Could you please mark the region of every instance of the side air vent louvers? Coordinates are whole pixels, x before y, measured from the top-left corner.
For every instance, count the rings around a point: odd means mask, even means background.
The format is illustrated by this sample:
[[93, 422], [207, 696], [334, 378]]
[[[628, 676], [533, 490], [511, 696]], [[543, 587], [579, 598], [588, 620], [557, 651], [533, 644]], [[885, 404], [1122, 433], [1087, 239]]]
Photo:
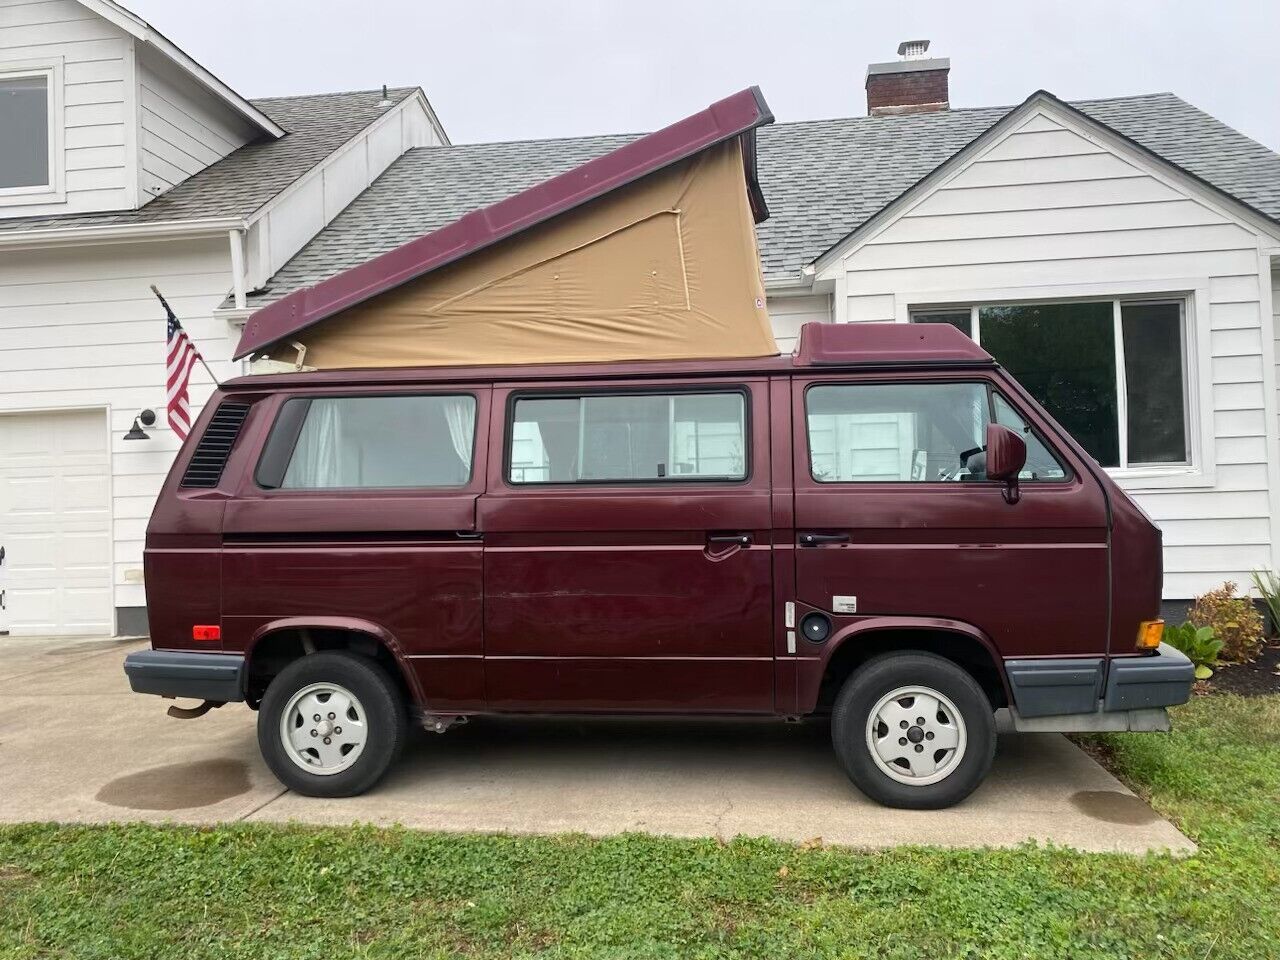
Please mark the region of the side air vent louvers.
[[229, 401], [222, 403], [215, 412], [197, 446], [182, 478], [181, 488], [212, 488], [217, 486], [231, 450], [249, 410], [249, 404]]

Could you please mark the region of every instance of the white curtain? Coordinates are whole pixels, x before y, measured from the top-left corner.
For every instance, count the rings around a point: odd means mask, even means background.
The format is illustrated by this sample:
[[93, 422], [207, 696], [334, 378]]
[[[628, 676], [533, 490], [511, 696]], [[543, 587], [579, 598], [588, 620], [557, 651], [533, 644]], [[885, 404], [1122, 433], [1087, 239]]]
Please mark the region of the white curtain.
[[[340, 399], [317, 399], [312, 401], [283, 482], [284, 488], [323, 488], [356, 485], [359, 480], [359, 476], [343, 476], [358, 473], [356, 469], [343, 470], [343, 459], [350, 461], [350, 457], [342, 457], [340, 444], [343, 425]], [[353, 468], [358, 467], [356, 463], [348, 463]]]
[[462, 465], [464, 478], [470, 475], [474, 432], [475, 428], [475, 399], [469, 396], [442, 397], [445, 416], [453, 448]]

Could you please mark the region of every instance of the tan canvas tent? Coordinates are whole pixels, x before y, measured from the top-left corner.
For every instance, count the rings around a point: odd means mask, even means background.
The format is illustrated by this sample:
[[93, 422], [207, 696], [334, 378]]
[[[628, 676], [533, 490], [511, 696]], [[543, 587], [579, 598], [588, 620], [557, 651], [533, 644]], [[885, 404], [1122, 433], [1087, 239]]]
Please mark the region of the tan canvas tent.
[[[291, 330], [272, 323], [256, 328], [252, 317], [240, 351], [292, 363], [305, 345], [305, 366], [319, 368], [611, 361], [615, 360], [768, 356], [777, 353], [767, 313], [753, 223], [763, 205], [754, 194], [754, 141], [733, 135], [651, 171], [418, 276], [382, 285], [387, 288], [338, 310], [292, 304]], [[357, 267], [348, 283], [355, 289], [365, 282]], [[245, 349], [247, 341], [267, 338], [271, 340], [258, 349]]]

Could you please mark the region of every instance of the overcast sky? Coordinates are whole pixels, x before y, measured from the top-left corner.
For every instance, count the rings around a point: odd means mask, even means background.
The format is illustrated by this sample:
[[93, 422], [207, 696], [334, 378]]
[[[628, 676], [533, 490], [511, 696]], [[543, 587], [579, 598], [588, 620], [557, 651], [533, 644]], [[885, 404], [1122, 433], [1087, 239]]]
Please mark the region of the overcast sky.
[[624, 2], [553, 0], [231, 0], [122, 0], [235, 89], [248, 97], [413, 85], [422, 86], [454, 143], [653, 130], [746, 85], [759, 84], [779, 121], [865, 114], [864, 76], [867, 63], [896, 59], [896, 45], [903, 39], [930, 38], [932, 54], [951, 57], [951, 100], [954, 107], [1015, 104], [1040, 87], [1068, 100], [1171, 91], [1274, 149], [1280, 148], [1280, 3], [1275, 0], [982, 0], [920, 0], [866, 3], [855, 0], [647, 0]]

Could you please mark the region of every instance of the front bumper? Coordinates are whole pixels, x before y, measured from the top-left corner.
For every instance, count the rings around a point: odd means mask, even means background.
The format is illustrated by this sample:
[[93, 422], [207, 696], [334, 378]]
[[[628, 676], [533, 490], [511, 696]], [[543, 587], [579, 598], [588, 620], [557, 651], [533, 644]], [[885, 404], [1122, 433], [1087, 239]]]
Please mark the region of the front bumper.
[[[1155, 729], [1155, 713], [1189, 700], [1194, 677], [1194, 666], [1183, 653], [1163, 642], [1152, 655], [1106, 658], [1011, 659], [1004, 662], [1013, 698], [1010, 709], [1019, 729], [1058, 730], [1064, 732], [1106, 729]], [[1120, 715], [1131, 715], [1122, 725]]]
[[223, 702], [243, 701], [245, 697], [245, 659], [243, 655], [161, 650], [143, 650], [128, 655], [123, 665], [133, 692]]

